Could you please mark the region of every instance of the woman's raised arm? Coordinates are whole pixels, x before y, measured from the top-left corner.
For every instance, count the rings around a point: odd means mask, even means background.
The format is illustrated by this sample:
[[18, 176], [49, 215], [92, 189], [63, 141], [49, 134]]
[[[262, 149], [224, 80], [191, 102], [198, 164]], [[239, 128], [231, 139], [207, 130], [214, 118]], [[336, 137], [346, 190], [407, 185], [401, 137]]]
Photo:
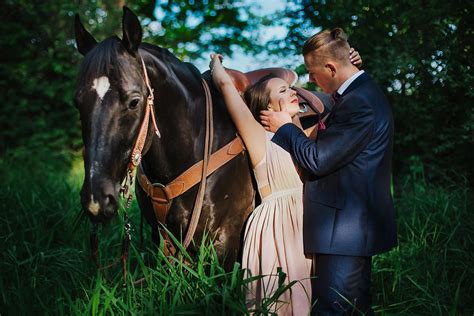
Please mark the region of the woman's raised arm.
[[222, 56], [218, 54], [212, 54], [211, 57], [210, 67], [213, 80], [215, 84], [222, 93], [227, 108], [233, 121], [237, 128], [238, 132], [242, 138], [249, 153], [251, 161], [253, 167], [257, 165], [264, 157], [265, 153], [265, 142], [266, 140], [265, 131], [262, 125], [257, 122], [249, 109], [235, 87], [230, 77], [225, 70], [221, 62]]

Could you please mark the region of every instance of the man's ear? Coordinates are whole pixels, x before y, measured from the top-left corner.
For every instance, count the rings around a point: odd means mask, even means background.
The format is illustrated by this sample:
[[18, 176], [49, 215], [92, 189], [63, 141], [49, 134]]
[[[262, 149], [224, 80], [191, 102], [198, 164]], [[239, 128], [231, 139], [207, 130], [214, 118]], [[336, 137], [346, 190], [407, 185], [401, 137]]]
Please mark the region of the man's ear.
[[334, 63], [328, 62], [327, 64], [326, 62], [325, 68], [326, 68], [331, 72], [331, 76], [334, 77], [336, 75], [337, 71], [337, 69]]

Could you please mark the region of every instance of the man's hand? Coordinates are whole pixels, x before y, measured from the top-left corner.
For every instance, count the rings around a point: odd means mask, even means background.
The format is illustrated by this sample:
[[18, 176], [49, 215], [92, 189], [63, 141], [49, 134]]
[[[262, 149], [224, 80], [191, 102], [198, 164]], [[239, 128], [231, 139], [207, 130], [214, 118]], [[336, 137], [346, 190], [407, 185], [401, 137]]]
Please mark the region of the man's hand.
[[266, 130], [274, 133], [283, 125], [287, 123], [291, 123], [292, 119], [286, 108], [285, 104], [280, 103], [280, 107], [281, 111], [277, 112], [265, 110], [260, 112], [260, 119], [263, 126]]

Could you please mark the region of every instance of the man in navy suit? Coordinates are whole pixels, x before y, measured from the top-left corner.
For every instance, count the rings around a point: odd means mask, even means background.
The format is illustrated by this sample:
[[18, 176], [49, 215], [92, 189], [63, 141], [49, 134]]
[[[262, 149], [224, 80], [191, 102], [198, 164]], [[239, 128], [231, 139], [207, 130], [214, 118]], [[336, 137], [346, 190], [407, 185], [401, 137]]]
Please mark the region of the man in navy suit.
[[311, 81], [320, 86], [324, 92], [334, 94], [335, 104], [325, 123], [326, 129], [320, 130], [316, 140], [309, 139], [299, 128], [292, 124], [290, 116], [285, 112], [262, 111], [262, 122], [269, 131], [276, 132], [272, 140], [290, 153], [296, 162], [305, 170], [306, 176], [304, 191], [304, 233], [305, 252], [313, 256], [314, 279], [313, 284], [313, 298], [316, 303], [313, 313], [317, 315], [341, 315], [372, 314], [370, 295], [370, 285], [372, 256], [389, 250], [397, 244], [395, 217], [390, 188], [392, 154], [394, 128], [391, 108], [383, 92], [368, 74], [351, 64], [347, 57], [350, 49], [345, 33], [338, 28], [331, 31], [327, 30], [317, 34], [307, 40], [303, 48], [304, 61]]

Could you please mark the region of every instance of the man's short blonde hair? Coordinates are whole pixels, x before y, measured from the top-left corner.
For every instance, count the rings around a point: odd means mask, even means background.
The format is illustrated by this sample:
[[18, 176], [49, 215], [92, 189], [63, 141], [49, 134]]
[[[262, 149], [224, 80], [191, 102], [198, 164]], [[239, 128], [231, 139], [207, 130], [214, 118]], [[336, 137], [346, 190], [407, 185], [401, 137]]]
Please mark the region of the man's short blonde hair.
[[348, 42], [346, 33], [340, 28], [336, 28], [331, 30], [325, 30], [312, 36], [304, 43], [302, 51], [303, 56], [310, 54], [318, 63], [326, 61], [329, 58], [344, 64], [349, 63], [349, 54], [350, 46]]

